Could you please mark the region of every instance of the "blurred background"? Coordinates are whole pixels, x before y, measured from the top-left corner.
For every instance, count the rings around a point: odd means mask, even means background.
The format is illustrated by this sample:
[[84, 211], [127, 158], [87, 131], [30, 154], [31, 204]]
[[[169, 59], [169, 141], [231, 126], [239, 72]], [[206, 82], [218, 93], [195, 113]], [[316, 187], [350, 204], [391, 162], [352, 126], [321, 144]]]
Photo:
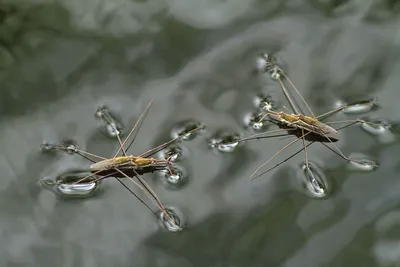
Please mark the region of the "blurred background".
[[[0, 241], [0, 266], [114, 266], [216, 266], [220, 267], [257, 266], [317, 267], [334, 266], [400, 266], [400, 200], [398, 122], [400, 118], [400, 60], [400, 2], [392, 0], [229, 0], [187, 1], [171, 0], [2, 0], [0, 4]], [[268, 99], [279, 109], [287, 105], [276, 82], [267, 75], [254, 74], [261, 52], [273, 52], [316, 114], [321, 114], [345, 103], [376, 99], [379, 105], [376, 109], [362, 108], [336, 114], [329, 121], [363, 118], [386, 123], [381, 127], [362, 127], [355, 125], [340, 131], [340, 140], [337, 144], [344, 154], [375, 162], [380, 166], [375, 169], [351, 165], [320, 144], [314, 144], [307, 150], [322, 188], [315, 188], [301, 169], [305, 154], [299, 154], [260, 178], [250, 182], [249, 175], [291, 139], [278, 138], [245, 142], [235, 146], [214, 145], [220, 141], [243, 137], [274, 128], [268, 124], [255, 127], [251, 122], [258, 109], [260, 99]], [[206, 125], [203, 132], [175, 146], [183, 155], [176, 160], [186, 183], [172, 187], [162, 174], [146, 174], [145, 178], [165, 204], [178, 212], [185, 226], [182, 232], [166, 232], [150, 211], [114, 180], [108, 179], [78, 198], [67, 189], [59, 187], [53, 183], [76, 169], [86, 169], [91, 164], [76, 155], [39, 149], [42, 143], [65, 143], [110, 158], [118, 148], [117, 140], [105, 122], [96, 117], [96, 109], [105, 106], [125, 137], [151, 99], [155, 101], [129, 153], [139, 154], [174, 137], [180, 130], [200, 124]], [[275, 158], [271, 166], [288, 157], [302, 147], [300, 142]]]

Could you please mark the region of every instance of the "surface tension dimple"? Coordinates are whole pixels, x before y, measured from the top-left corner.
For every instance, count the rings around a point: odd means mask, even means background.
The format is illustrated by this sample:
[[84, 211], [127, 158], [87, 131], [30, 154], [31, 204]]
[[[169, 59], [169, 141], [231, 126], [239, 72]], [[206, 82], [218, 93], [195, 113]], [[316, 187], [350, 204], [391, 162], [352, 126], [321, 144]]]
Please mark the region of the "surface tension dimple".
[[171, 137], [174, 138], [181, 137], [182, 140], [191, 140], [195, 138], [200, 132], [201, 131], [189, 132], [196, 129], [197, 128], [204, 128], [204, 125], [200, 122], [193, 120], [187, 120], [179, 123], [174, 127], [173, 128], [171, 132]]
[[313, 162], [309, 162], [308, 167], [304, 162], [301, 166], [299, 175], [301, 187], [305, 190], [307, 194], [313, 197], [320, 198], [325, 197], [330, 191], [330, 184], [325, 174], [321, 168]]
[[118, 136], [116, 135], [122, 136], [123, 134], [123, 127], [121, 122], [117, 120], [116, 116], [113, 114], [111, 112], [106, 106], [100, 106], [96, 111], [95, 115], [99, 122], [101, 129], [106, 135], [110, 137], [115, 138]]
[[69, 171], [64, 173], [63, 173], [54, 178], [44, 178], [39, 180], [39, 184], [45, 189], [50, 190], [61, 196], [66, 197], [87, 197], [92, 195], [100, 186], [101, 182], [97, 180], [96, 182], [92, 176], [85, 181], [75, 184], [74, 183], [87, 176], [91, 174], [86, 171]]
[[212, 137], [209, 142], [209, 147], [218, 149], [221, 152], [227, 153], [232, 152], [238, 147], [240, 138], [238, 134], [225, 132], [219, 132]]

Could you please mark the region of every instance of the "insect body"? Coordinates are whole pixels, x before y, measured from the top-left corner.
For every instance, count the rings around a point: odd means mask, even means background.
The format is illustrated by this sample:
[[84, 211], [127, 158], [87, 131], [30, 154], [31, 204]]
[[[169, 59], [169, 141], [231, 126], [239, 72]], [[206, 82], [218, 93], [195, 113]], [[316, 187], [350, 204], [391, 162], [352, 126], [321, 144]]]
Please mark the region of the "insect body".
[[[356, 123], [368, 123], [362, 120], [350, 120], [330, 122], [324, 123], [320, 121], [343, 109], [359, 105], [345, 105], [332, 110], [318, 116], [315, 116], [313, 112], [292, 82], [278, 65], [276, 59], [267, 54], [263, 54], [261, 58], [264, 62], [263, 66], [263, 71], [270, 73], [272, 78], [279, 82], [281, 89], [291, 108], [293, 113], [277, 112], [269, 108], [261, 118], [260, 123], [266, 116], [275, 122], [282, 130], [274, 130], [256, 134], [240, 140], [243, 141], [290, 135], [295, 135], [297, 138], [286, 145], [255, 170], [250, 177], [254, 176], [259, 169], [264, 166], [280, 153], [299, 140], [303, 140], [303, 149], [305, 153], [305, 167], [310, 173], [307, 151], [307, 147], [316, 142], [320, 142], [333, 152], [349, 162], [352, 162], [373, 167], [377, 167], [377, 165], [364, 161], [357, 160], [346, 157], [334, 143], [337, 141], [338, 130], [347, 127]], [[296, 104], [285, 84], [286, 81], [291, 85], [292, 89], [298, 96], [312, 116], [304, 115], [300, 106]], [[335, 129], [329, 125], [346, 122], [348, 124], [337, 129]], [[257, 178], [281, 164], [285, 161], [280, 163], [257, 176], [251, 179]], [[277, 133], [287, 130], [288, 134], [281, 134], [265, 136], [265, 134]], [[377, 104], [373, 101], [369, 101], [364, 103], [373, 107]], [[314, 140], [310, 140], [310, 137], [318, 137]], [[333, 148], [323, 143], [329, 143]], [[306, 145], [305, 141], [311, 141]], [[270, 106], [268, 102], [266, 107]]]
[[330, 126], [319, 121], [315, 118], [311, 117], [301, 114], [289, 114], [282, 112], [275, 112], [271, 110], [267, 112], [270, 118], [277, 120], [282, 123], [288, 126], [296, 128], [305, 130], [316, 134], [325, 135], [334, 134], [338, 134], [337, 130], [336, 130]]
[[[48, 149], [56, 149], [77, 154], [92, 162], [90, 166], [91, 174], [80, 179], [72, 184], [79, 184], [90, 183], [110, 177], [113, 177], [126, 188], [148, 208], [154, 213], [152, 209], [128, 187], [118, 178], [126, 178], [133, 182], [136, 186], [145, 192], [158, 207], [162, 213], [162, 220], [180, 230], [179, 223], [175, 220], [174, 216], [170, 216], [159, 198], [140, 175], [160, 170], [166, 170], [172, 175], [171, 164], [171, 156], [165, 160], [161, 159], [152, 158], [153, 155], [166, 148], [172, 144], [180, 140], [183, 136], [179, 136], [165, 143], [142, 153], [137, 156], [129, 155], [126, 152], [132, 144], [136, 137], [141, 124], [153, 101], [151, 101], [146, 108], [125, 140], [121, 142], [119, 131], [105, 112], [100, 110], [100, 116], [106, 120], [115, 133], [119, 143], [119, 149], [113, 158], [105, 158], [86, 151], [80, 150], [72, 146], [67, 147], [63, 146], [46, 144], [42, 146]], [[185, 136], [203, 128], [201, 126], [185, 133]], [[125, 148], [124, 145], [131, 135], [134, 135], [129, 145]], [[117, 155], [122, 151], [122, 155]]]
[[124, 168], [128, 167], [135, 168], [143, 168], [153, 166], [163, 166], [168, 167], [170, 163], [168, 160], [163, 160], [152, 158], [148, 158], [135, 156], [129, 155], [131, 156], [121, 156], [109, 159], [106, 159], [95, 163], [90, 166], [90, 169], [94, 170], [105, 169]]

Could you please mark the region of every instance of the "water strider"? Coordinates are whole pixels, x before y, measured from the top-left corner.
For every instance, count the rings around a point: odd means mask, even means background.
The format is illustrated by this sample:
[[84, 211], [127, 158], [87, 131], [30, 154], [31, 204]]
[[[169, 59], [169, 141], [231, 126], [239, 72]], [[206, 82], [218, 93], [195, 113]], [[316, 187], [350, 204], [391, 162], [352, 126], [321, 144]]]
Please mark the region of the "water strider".
[[[160, 219], [168, 230], [173, 231], [181, 230], [180, 221], [173, 213], [171, 209], [166, 209], [156, 194], [144, 180], [142, 175], [151, 172], [163, 170], [167, 170], [172, 176], [174, 175], [172, 165], [174, 159], [172, 155], [166, 159], [159, 159], [151, 157], [181, 139], [186, 138], [202, 128], [203, 126], [182, 132], [182, 134], [167, 142], [135, 156], [126, 154], [128, 150], [135, 140], [139, 130], [153, 102], [152, 100], [141, 115], [124, 141], [121, 140], [119, 131], [106, 113], [98, 114], [114, 128], [112, 130], [119, 142], [119, 148], [115, 155], [111, 158], [107, 158], [85, 151], [79, 149], [74, 145], [63, 146], [59, 145], [43, 144], [41, 149], [50, 150], [54, 149], [77, 154], [92, 162], [90, 169], [90, 174], [80, 179], [74, 181], [68, 186], [79, 185], [83, 185], [87, 183], [93, 183], [109, 177], [113, 177], [127, 189]], [[123, 182], [120, 178], [127, 178], [150, 197], [149, 198], [154, 202], [161, 212], [160, 216], [156, 214], [153, 210], [126, 185]], [[126, 148], [124, 147], [128, 140], [132, 135], [132, 138]], [[102, 112], [101, 108], [96, 112]]]
[[[328, 122], [321, 122], [325, 119], [337, 112], [344, 110], [360, 109], [360, 104], [343, 105], [338, 107], [319, 116], [315, 115], [305, 100], [301, 95], [293, 83], [278, 65], [276, 59], [268, 54], [264, 53], [261, 57], [263, 64], [259, 64], [258, 68], [262, 67], [263, 71], [271, 74], [271, 77], [279, 82], [282, 92], [289, 103], [293, 113], [287, 113], [282, 111], [278, 112], [274, 111], [270, 105], [263, 105], [269, 107], [264, 111], [264, 115], [260, 119], [260, 121], [267, 118], [278, 125], [282, 129], [259, 133], [249, 137], [240, 140], [240, 142], [257, 139], [261, 139], [282, 136], [294, 136], [297, 138], [290, 142], [277, 152], [264, 163], [257, 168], [251, 175], [252, 179], [259, 177], [268, 172], [299, 153], [304, 150], [305, 156], [305, 163], [304, 167], [311, 177], [313, 177], [308, 157], [307, 148], [315, 142], [319, 142], [338, 155], [347, 161], [362, 165], [367, 165], [376, 169], [377, 165], [371, 161], [357, 160], [346, 157], [334, 143], [339, 140], [338, 135], [339, 130], [350, 126], [356, 123], [371, 124], [363, 120], [351, 120]], [[282, 162], [256, 176], [255, 175], [258, 171], [283, 151], [295, 143], [301, 139], [303, 143], [303, 148]], [[292, 97], [292, 93], [288, 89], [285, 82], [289, 83], [294, 91], [311, 115], [304, 115], [300, 106], [296, 104]], [[372, 100], [361, 103], [371, 108], [363, 108], [368, 111], [377, 105], [375, 101]], [[331, 125], [336, 124], [343, 124], [346, 123], [348, 124], [336, 129]], [[277, 134], [284, 131], [288, 132], [285, 134]], [[332, 149], [328, 144], [335, 146]], [[277, 135], [267, 135], [272, 133]], [[308, 145], [305, 141], [309, 141]]]

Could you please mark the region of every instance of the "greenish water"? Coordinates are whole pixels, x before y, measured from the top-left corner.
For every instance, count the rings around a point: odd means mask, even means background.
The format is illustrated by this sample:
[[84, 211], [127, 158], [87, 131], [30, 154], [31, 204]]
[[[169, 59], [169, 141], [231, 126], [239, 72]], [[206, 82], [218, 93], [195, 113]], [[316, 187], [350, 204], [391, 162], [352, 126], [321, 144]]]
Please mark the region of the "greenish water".
[[[63, 0], [57, 1], [3, 0], [0, 4], [0, 197], [0, 260], [1, 266], [233, 266], [289, 266], [298, 267], [341, 266], [400, 266], [400, 202], [398, 122], [400, 118], [399, 5], [396, 1], [264, 1], [260, 0], [196, 1]], [[355, 126], [344, 129], [337, 144], [345, 155], [355, 155], [377, 162], [379, 166], [375, 171], [356, 169], [319, 143], [308, 148], [309, 159], [319, 167], [327, 187], [325, 198], [310, 194], [301, 185], [303, 152], [252, 183], [248, 176], [287, 143], [288, 139], [269, 139], [242, 143], [234, 151], [225, 153], [209, 147], [210, 140], [222, 132], [245, 137], [258, 132], [246, 126], [246, 118], [255, 111], [254, 101], [259, 94], [270, 95], [278, 106], [286, 105], [277, 83], [265, 76], [253, 75], [260, 52], [275, 52], [282, 61], [285, 69], [315, 113], [320, 115], [339, 104], [374, 98], [379, 102], [379, 108], [364, 114], [337, 113], [330, 121], [355, 119], [361, 117], [384, 120], [392, 126], [392, 130], [374, 131]], [[46, 177], [53, 177], [76, 168], [87, 168], [90, 164], [76, 155], [43, 153], [39, 147], [43, 142], [58, 143], [70, 139], [81, 148], [103, 156], [111, 156], [118, 146], [117, 139], [108, 137], [98, 124], [95, 114], [99, 107], [106, 105], [127, 134], [151, 99], [155, 101], [131, 150], [134, 155], [171, 139], [171, 131], [185, 121], [199, 122], [207, 128], [193, 139], [178, 143], [184, 154], [178, 164], [187, 176], [187, 183], [180, 187], [170, 187], [157, 173], [144, 176], [166, 205], [178, 209], [185, 223], [185, 229], [177, 233], [168, 232], [160, 226], [154, 215], [114, 180], [104, 180], [97, 194], [87, 198], [69, 199], [39, 185], [38, 181]], [[272, 166], [301, 148], [300, 143], [278, 155]]]

